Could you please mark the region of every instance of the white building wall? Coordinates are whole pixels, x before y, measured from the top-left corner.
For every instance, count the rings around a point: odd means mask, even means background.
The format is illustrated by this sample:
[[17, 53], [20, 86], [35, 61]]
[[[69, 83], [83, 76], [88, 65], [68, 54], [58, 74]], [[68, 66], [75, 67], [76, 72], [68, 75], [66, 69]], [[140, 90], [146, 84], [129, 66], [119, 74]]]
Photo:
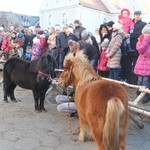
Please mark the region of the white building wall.
[[41, 10], [43, 11], [51, 9], [60, 8], [67, 7], [73, 5], [78, 5], [79, 4], [79, 0], [45, 0], [43, 4], [40, 9]]
[[[75, 6], [66, 7], [58, 9], [57, 8], [43, 11], [41, 11], [40, 16], [40, 24], [43, 29], [46, 29], [51, 26], [56, 26], [54, 25], [59, 24], [60, 26], [64, 23], [65, 23], [69, 24], [74, 22], [74, 20], [79, 19], [82, 23], [83, 26], [88, 30], [92, 32], [94, 32], [95, 28], [100, 26], [104, 21], [109, 21], [111, 16], [112, 15], [110, 15], [106, 13], [95, 10], [88, 8], [77, 5], [73, 5]], [[63, 17], [63, 14], [65, 14], [65, 17]]]
[[61, 25], [60, 26], [65, 23], [70, 24], [68, 23], [73, 23], [74, 19], [75, 19], [79, 18], [78, 7], [73, 6], [71, 7], [58, 9], [54, 9], [48, 10], [42, 13], [41, 12], [41, 17], [40, 24], [42, 28], [47, 28], [51, 26], [55, 26], [57, 24]]
[[80, 18], [79, 18], [81, 21], [84, 27], [87, 27], [85, 28], [93, 33], [95, 30], [95, 28], [100, 26], [100, 24], [101, 24], [105, 21], [106, 21], [107, 16], [106, 15], [108, 14], [99, 11], [84, 7], [81, 6], [80, 9]]
[[[87, 28], [88, 31], [94, 32], [95, 28], [100, 26], [100, 24], [104, 23], [106, 20], [106, 22], [111, 21], [117, 21], [118, 15], [118, 13], [107, 13], [101, 12], [97, 10], [92, 9], [85, 7], [79, 5], [79, 0], [45, 0], [45, 1], [41, 7], [40, 12], [40, 24], [43, 29], [45, 29], [51, 26], [55, 26], [57, 24], [62, 25], [63, 23], [67, 23], [67, 24], [75, 22], [73, 21], [77, 19], [78, 19], [82, 22], [83, 26]], [[149, 20], [149, 14], [143, 14], [143, 21], [148, 22]], [[133, 14], [132, 17], [133, 19]]]

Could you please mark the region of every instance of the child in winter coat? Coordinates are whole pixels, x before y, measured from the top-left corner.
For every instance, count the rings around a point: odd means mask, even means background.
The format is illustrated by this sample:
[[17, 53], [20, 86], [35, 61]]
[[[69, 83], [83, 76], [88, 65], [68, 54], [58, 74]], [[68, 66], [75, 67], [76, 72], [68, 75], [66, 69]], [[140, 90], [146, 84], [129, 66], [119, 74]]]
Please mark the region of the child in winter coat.
[[[142, 35], [140, 36], [136, 46], [136, 48], [139, 54], [139, 56], [136, 63], [134, 70], [134, 72], [137, 76], [138, 74], [138, 85], [147, 86], [145, 87], [150, 88], [150, 24], [149, 24], [145, 25], [145, 26], [142, 31]], [[149, 101], [150, 99], [149, 93], [148, 95], [147, 93], [145, 97], [142, 102], [143, 103], [145, 103]]]
[[[121, 12], [121, 13], [118, 17], [119, 22], [123, 23], [122, 24], [122, 28], [125, 33], [129, 35], [128, 36], [133, 33], [134, 25], [134, 24], [131, 17], [130, 16], [130, 11], [127, 9], [123, 9]], [[130, 42], [130, 38], [128, 37], [127, 39], [126, 37], [127, 49], [128, 47], [127, 51], [130, 52], [135, 51], [131, 49]]]
[[121, 47], [120, 49], [123, 39], [123, 38], [125, 35], [125, 34], [122, 30], [122, 24], [121, 24], [117, 22], [113, 26], [113, 31], [111, 40], [108, 47], [106, 51], [106, 57], [108, 58], [108, 62], [107, 65], [109, 68], [109, 77], [112, 79], [119, 80], [120, 78], [121, 62], [122, 53], [121, 52]]
[[42, 47], [42, 54], [45, 54], [46, 52], [46, 46], [47, 42], [46, 37], [43, 30], [42, 30], [38, 32], [37, 37], [40, 39], [40, 43]]
[[9, 58], [9, 54], [11, 50], [12, 46], [11, 48], [11, 38], [10, 33], [6, 32], [4, 35], [4, 37], [2, 41], [2, 45], [1, 48], [4, 53], [3, 52], [4, 56], [4, 60], [8, 60]]
[[101, 44], [101, 52], [99, 60], [97, 67], [98, 74], [102, 77], [106, 77], [107, 78], [109, 74], [109, 69], [107, 65], [108, 59], [106, 56], [106, 51], [109, 43], [109, 39], [107, 38], [105, 38], [103, 42]]
[[42, 44], [40, 43], [40, 39], [36, 37], [33, 39], [32, 55], [31, 60], [38, 59], [42, 54]]

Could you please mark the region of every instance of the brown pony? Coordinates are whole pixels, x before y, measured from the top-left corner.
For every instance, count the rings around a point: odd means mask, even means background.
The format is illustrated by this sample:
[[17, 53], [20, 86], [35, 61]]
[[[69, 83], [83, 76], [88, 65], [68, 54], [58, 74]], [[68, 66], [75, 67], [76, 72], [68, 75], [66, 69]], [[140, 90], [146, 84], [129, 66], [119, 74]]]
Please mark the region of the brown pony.
[[75, 57], [71, 53], [66, 56], [64, 63], [64, 70], [60, 76], [59, 81], [63, 86], [68, 86], [72, 84], [76, 86], [75, 97], [75, 102], [77, 106], [77, 110], [79, 118], [80, 128], [79, 141], [91, 140], [93, 139], [97, 142], [98, 150], [125, 150], [126, 137], [128, 118], [128, 96], [126, 90], [120, 84], [110, 81], [105, 80], [96, 74], [89, 62], [82, 52], [77, 52]]

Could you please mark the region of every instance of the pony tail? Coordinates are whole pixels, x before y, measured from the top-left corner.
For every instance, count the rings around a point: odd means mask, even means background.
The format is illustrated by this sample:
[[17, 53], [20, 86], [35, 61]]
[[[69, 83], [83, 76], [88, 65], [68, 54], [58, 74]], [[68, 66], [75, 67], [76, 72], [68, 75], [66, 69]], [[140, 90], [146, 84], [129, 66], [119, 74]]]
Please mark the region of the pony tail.
[[120, 99], [116, 98], [113, 98], [109, 100], [107, 104], [106, 115], [106, 117], [104, 126], [103, 135], [103, 139], [104, 149], [107, 150], [119, 150], [119, 143], [120, 139], [119, 137], [121, 133], [119, 132], [121, 132], [120, 125], [120, 120], [121, 116], [125, 110], [124, 106]]

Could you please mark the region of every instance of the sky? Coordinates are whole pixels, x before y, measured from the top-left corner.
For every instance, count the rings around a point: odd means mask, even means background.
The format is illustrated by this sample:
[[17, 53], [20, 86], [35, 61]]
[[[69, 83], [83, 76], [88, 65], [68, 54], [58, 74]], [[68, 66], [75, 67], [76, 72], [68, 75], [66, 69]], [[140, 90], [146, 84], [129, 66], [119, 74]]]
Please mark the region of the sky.
[[0, 11], [4, 11], [9, 12], [11, 11], [15, 13], [30, 15], [34, 16], [39, 15], [40, 6], [43, 4], [44, 0], [0, 0], [1, 1], [0, 8], [1, 6]]

